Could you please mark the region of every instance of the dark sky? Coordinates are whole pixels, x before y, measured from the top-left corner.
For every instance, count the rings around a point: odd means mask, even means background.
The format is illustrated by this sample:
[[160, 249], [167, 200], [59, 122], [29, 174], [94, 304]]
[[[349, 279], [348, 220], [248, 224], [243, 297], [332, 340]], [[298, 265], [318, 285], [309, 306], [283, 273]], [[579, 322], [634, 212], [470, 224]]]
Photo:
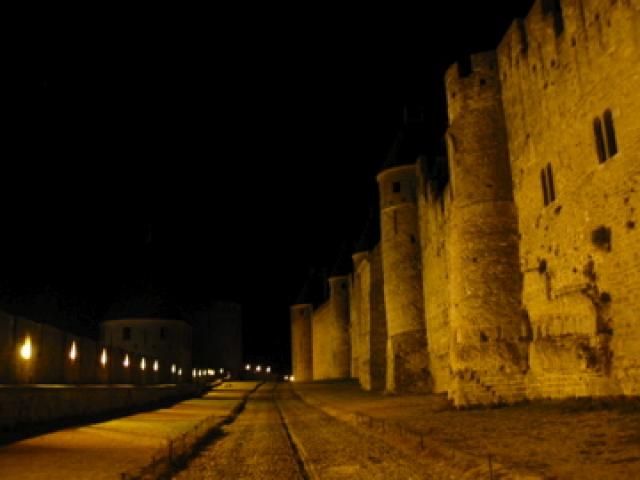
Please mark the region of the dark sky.
[[186, 308], [214, 298], [243, 303], [247, 357], [275, 361], [289, 358], [288, 308], [302, 287], [310, 268], [331, 267], [342, 249], [349, 256], [377, 200], [375, 178], [401, 124], [403, 104], [424, 104], [429, 154], [439, 154], [446, 121], [442, 76], [446, 67], [468, 53], [495, 47], [513, 18], [525, 14], [533, 1], [469, 2], [451, 0], [412, 7], [366, 7], [356, 11], [324, 5], [281, 8], [246, 6], [208, 11], [129, 12], [111, 20], [89, 16], [81, 23], [36, 22], [12, 38], [4, 109], [8, 126], [2, 164], [0, 259], [0, 285], [5, 299], [49, 289], [86, 317], [102, 316], [113, 301], [146, 287]]

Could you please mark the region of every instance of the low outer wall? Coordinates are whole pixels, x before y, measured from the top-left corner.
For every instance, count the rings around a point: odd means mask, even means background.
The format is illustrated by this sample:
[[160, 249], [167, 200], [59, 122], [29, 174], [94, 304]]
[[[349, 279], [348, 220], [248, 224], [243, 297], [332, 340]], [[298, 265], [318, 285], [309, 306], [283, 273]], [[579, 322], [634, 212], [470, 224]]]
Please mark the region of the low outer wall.
[[0, 430], [12, 430], [18, 427], [70, 419], [78, 419], [107, 414], [129, 411], [153, 405], [160, 402], [195, 395], [201, 389], [196, 384], [182, 385], [132, 386], [126, 385], [119, 386], [111, 385], [74, 386], [70, 387], [59, 385], [25, 386], [0, 386]]
[[[160, 359], [157, 371], [153, 369], [153, 363], [158, 357], [147, 356], [145, 368], [140, 368], [143, 355], [139, 352], [128, 351], [65, 332], [47, 324], [37, 322], [0, 311], [0, 384], [94, 384], [98, 383], [113, 384], [172, 384], [191, 380], [191, 370], [187, 366], [178, 364], [184, 375], [179, 375], [177, 368], [173, 372], [170, 362]], [[31, 340], [31, 357], [27, 359], [21, 358], [20, 351], [27, 337]], [[76, 358], [72, 360], [69, 355], [74, 342], [76, 346]], [[107, 356], [106, 366], [101, 364], [100, 359], [103, 349]], [[129, 365], [124, 367], [125, 356], [129, 357]]]

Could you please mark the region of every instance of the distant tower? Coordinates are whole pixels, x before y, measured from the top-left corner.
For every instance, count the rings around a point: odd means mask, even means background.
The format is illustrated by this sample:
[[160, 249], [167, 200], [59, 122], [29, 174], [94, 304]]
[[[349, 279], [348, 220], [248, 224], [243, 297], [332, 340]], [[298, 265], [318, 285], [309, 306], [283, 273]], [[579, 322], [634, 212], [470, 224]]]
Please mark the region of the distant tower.
[[521, 279], [518, 255], [518, 229], [513, 197], [503, 106], [495, 52], [472, 55], [469, 63], [454, 64], [445, 75], [448, 104], [449, 124], [447, 139], [452, 195], [447, 259], [449, 264], [452, 344], [451, 353], [451, 368], [453, 372], [450, 394], [455, 404], [490, 403], [524, 397], [522, 375], [527, 363], [526, 344], [520, 342], [523, 319], [520, 306]]
[[312, 368], [312, 304], [298, 304], [291, 306], [290, 310], [291, 324], [292, 368], [292, 372], [297, 381], [310, 381], [313, 379]]
[[384, 298], [387, 314], [387, 355], [386, 390], [391, 392], [411, 390], [416, 391], [425, 391], [429, 389], [430, 383], [428, 368], [425, 326], [423, 311], [420, 247], [418, 239], [416, 188], [416, 168], [414, 164], [390, 167], [378, 175], [381, 217], [381, 243], [384, 284]]

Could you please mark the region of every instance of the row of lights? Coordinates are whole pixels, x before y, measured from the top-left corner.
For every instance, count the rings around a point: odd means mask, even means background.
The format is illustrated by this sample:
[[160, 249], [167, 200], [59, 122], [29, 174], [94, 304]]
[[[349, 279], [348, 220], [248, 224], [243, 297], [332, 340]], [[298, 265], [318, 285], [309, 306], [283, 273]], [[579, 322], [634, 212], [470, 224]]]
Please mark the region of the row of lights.
[[[30, 360], [32, 356], [32, 344], [30, 336], [26, 336], [23, 344], [20, 349], [20, 356], [25, 360]], [[72, 362], [76, 360], [78, 356], [78, 349], [75, 341], [72, 342], [69, 352], [69, 358]], [[108, 360], [107, 349], [103, 348], [100, 355], [100, 364], [104, 367], [106, 367]], [[176, 364], [172, 364], [171, 369], [171, 373], [182, 377], [182, 368], [177, 368]], [[129, 354], [126, 352], [123, 361], [123, 367], [128, 368], [130, 365]], [[157, 359], [153, 361], [152, 368], [156, 373], [159, 369], [159, 362]], [[144, 371], [146, 368], [146, 361], [145, 357], [142, 357], [140, 363], [140, 369]]]
[[[214, 369], [195, 369], [195, 367], [192, 371], [193, 378], [194, 377], [215, 376], [218, 370]], [[220, 375], [224, 374], [225, 373], [225, 369], [220, 367], [219, 371]]]
[[[262, 368], [264, 368], [260, 365], [256, 365], [255, 368], [255, 372], [258, 373], [262, 372]], [[266, 374], [267, 373], [271, 373], [271, 368], [270, 366], [266, 366], [264, 370]], [[251, 371], [252, 367], [251, 364], [246, 364], [245, 369], [247, 371]]]
[[293, 375], [285, 375], [284, 378], [285, 381], [289, 381], [291, 382], [295, 381], [295, 376]]

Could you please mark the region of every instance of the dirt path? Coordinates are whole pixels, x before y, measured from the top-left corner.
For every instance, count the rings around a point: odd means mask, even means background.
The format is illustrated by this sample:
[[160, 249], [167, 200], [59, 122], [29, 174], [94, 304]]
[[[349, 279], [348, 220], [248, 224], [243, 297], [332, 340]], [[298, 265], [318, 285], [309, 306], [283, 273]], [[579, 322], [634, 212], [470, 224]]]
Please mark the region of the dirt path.
[[275, 384], [265, 384], [250, 396], [245, 407], [232, 424], [223, 427], [221, 433], [190, 462], [185, 469], [173, 477], [176, 479], [269, 479], [303, 479], [295, 454], [284, 427], [274, 399]]
[[424, 465], [418, 465], [404, 453], [302, 401], [288, 388], [271, 384], [265, 384], [249, 397], [244, 411], [240, 413], [233, 423], [224, 427], [221, 433], [190, 462], [185, 469], [174, 476], [175, 480], [240, 478], [265, 480], [308, 479], [332, 480], [336, 479], [401, 480], [443, 478], [430, 475]]

